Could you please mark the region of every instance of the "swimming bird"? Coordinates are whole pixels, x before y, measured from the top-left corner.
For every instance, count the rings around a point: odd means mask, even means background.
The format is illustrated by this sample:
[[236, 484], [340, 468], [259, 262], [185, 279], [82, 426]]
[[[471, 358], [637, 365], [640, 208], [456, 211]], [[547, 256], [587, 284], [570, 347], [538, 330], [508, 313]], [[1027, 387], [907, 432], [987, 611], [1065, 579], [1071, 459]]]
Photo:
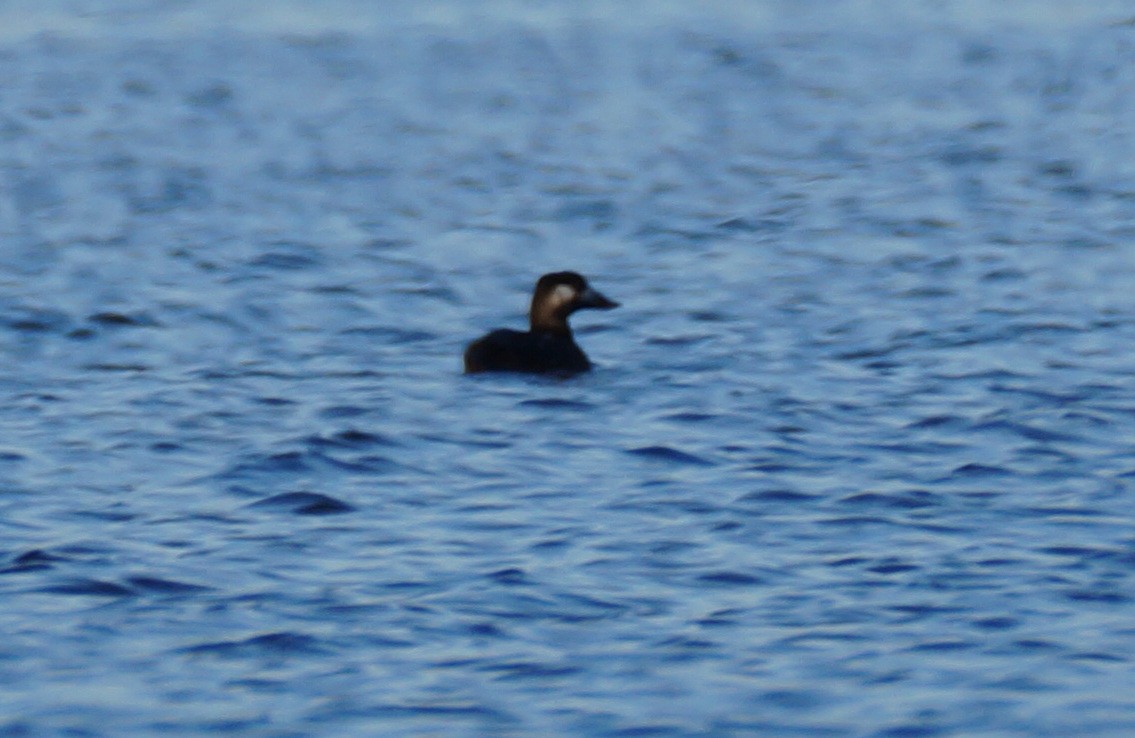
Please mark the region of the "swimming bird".
[[575, 342], [568, 321], [569, 315], [582, 308], [611, 309], [619, 305], [592, 288], [582, 276], [573, 271], [544, 274], [536, 284], [529, 312], [530, 329], [526, 332], [509, 329], [497, 329], [472, 342], [464, 353], [465, 373], [503, 371], [567, 375], [588, 371], [592, 363]]

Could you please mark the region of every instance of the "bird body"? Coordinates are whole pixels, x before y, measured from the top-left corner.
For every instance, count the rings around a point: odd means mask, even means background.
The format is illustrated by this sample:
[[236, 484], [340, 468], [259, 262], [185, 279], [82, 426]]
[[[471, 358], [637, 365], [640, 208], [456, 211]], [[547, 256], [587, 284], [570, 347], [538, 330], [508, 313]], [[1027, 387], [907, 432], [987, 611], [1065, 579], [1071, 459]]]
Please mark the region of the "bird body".
[[496, 329], [471, 343], [464, 353], [464, 365], [466, 373], [502, 371], [568, 375], [588, 371], [593, 365], [576, 343], [567, 321], [569, 316], [579, 308], [610, 309], [619, 305], [590, 287], [582, 276], [573, 272], [558, 272], [544, 275], [536, 284], [529, 312], [530, 329], [526, 332], [510, 329]]

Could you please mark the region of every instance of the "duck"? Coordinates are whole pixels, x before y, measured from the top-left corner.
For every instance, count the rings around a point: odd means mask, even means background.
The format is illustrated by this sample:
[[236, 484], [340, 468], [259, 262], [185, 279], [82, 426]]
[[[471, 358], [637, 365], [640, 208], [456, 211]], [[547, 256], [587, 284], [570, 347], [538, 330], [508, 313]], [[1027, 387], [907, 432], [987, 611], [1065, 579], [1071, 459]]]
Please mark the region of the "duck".
[[569, 376], [589, 371], [592, 367], [591, 361], [574, 340], [568, 319], [575, 311], [582, 309], [612, 309], [620, 305], [591, 287], [584, 277], [572, 270], [544, 274], [536, 283], [529, 311], [529, 328], [527, 332], [504, 328], [494, 330], [469, 344], [464, 353], [464, 371], [469, 374], [487, 372], [515, 372]]

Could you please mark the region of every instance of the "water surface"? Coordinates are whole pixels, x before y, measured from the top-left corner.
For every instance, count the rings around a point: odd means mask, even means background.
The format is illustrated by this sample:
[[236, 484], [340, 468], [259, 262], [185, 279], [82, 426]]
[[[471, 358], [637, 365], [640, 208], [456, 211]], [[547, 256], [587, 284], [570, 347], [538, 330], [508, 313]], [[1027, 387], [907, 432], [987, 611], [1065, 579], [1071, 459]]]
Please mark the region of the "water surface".
[[[385, 11], [349, 2], [255, 6], [124, 1], [103, 9], [0, 11], [0, 325], [0, 629], [0, 733], [7, 735], [242, 735], [947, 736], [1130, 735], [1135, 729], [1132, 478], [1135, 474], [1134, 24], [1120, 3], [1069, 13], [1061, 3], [732, 3], [554, 7], [447, 3]], [[597, 371], [571, 380], [459, 374], [463, 344], [491, 327], [520, 326], [535, 277], [565, 267], [581, 271], [623, 308], [574, 320]]]

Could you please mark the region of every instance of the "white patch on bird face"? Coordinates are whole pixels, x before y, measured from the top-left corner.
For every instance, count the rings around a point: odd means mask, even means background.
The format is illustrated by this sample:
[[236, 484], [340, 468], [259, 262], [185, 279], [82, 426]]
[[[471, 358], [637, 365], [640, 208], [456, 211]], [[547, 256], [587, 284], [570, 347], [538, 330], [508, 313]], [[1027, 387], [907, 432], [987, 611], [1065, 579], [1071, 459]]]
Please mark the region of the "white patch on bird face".
[[572, 286], [565, 284], [558, 284], [549, 297], [549, 306], [552, 312], [554, 312], [564, 305], [573, 301], [577, 297], [577, 292]]

